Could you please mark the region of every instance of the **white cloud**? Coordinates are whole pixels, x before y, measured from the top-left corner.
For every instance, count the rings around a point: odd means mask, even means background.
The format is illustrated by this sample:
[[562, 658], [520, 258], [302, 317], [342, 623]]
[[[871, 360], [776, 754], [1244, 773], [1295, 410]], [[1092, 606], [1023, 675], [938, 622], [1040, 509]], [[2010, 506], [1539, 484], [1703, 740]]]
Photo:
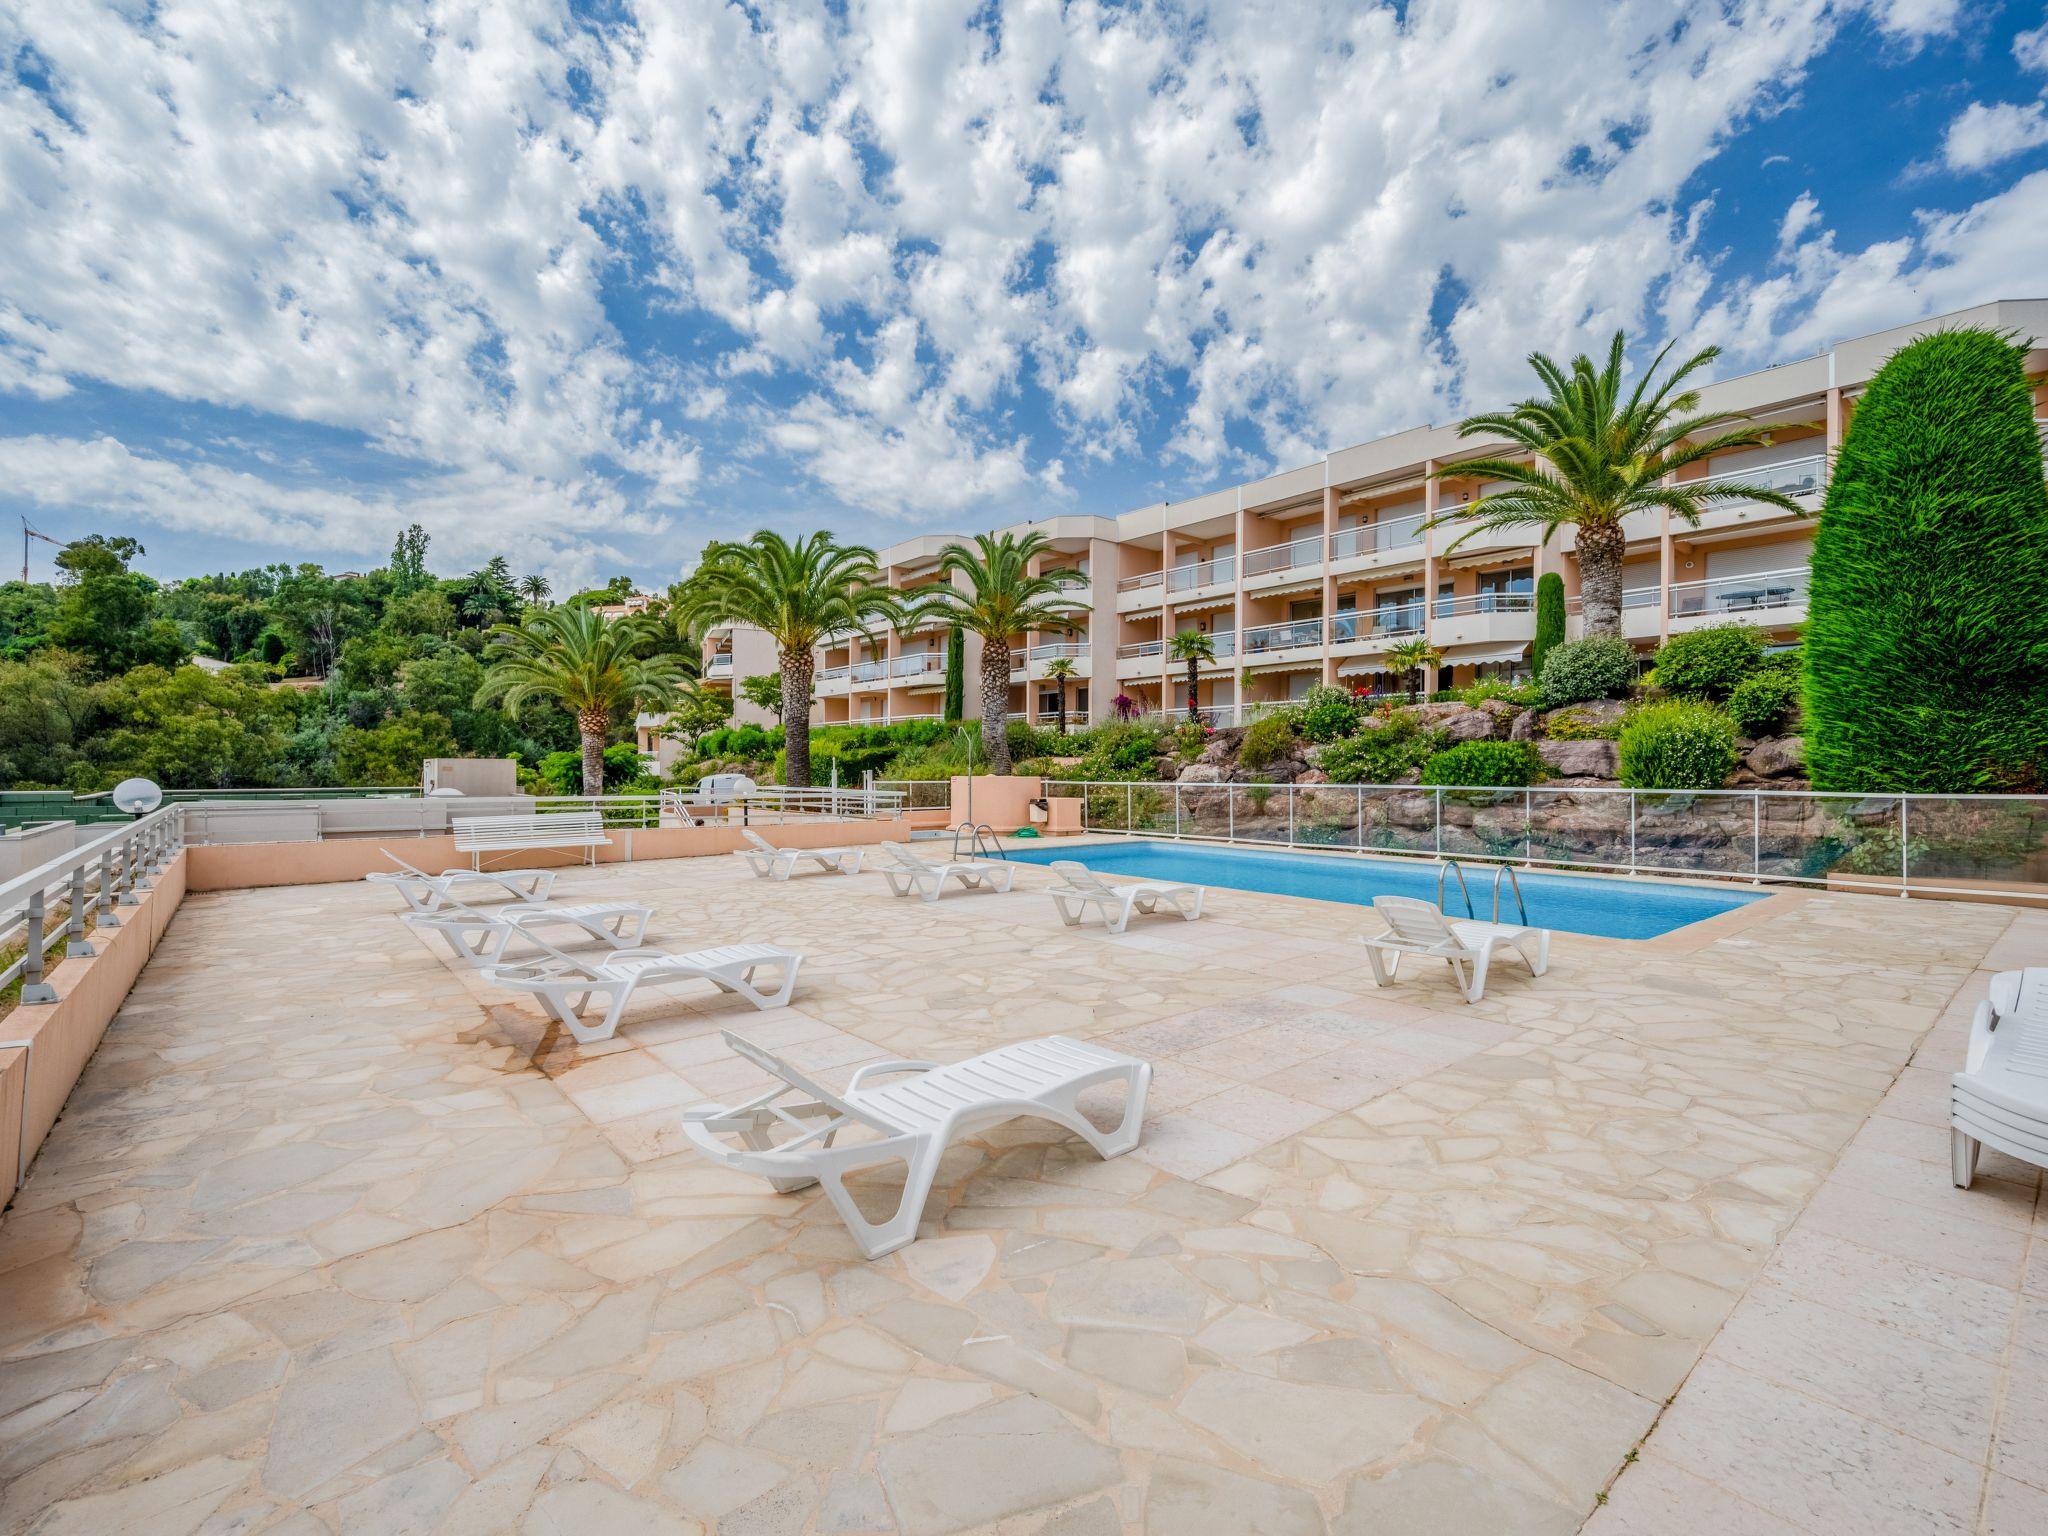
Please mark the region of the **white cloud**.
[[1962, 21], [1964, 0], [1879, 0], [1874, 7], [1875, 18], [1882, 30], [1888, 34], [1915, 44], [1931, 38], [1953, 35]]
[[2048, 106], [2037, 102], [2024, 105], [2008, 103], [1973, 103], [1951, 123], [1944, 138], [1943, 158], [1950, 169], [1963, 172], [1979, 171], [2048, 141]]
[[2021, 68], [2032, 72], [2048, 73], [2048, 19], [2041, 26], [2015, 36], [2012, 52]]

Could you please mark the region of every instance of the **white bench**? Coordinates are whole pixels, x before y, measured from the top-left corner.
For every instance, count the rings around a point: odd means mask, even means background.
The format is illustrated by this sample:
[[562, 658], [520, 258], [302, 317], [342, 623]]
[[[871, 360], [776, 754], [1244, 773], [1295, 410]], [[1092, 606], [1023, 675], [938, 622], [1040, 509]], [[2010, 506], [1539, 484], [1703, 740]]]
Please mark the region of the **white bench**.
[[481, 870], [483, 853], [526, 852], [539, 849], [576, 848], [587, 850], [587, 863], [596, 863], [596, 849], [612, 842], [604, 833], [600, 811], [478, 817], [453, 819], [456, 852], [471, 855], [474, 869]]

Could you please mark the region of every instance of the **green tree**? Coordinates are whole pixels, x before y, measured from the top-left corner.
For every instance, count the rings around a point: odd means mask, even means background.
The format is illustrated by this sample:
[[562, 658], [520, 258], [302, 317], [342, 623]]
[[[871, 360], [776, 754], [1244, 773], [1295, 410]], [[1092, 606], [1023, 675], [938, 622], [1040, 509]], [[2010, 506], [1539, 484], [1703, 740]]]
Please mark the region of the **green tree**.
[[50, 643], [83, 655], [97, 676], [114, 676], [139, 666], [176, 667], [190, 650], [177, 624], [152, 616], [152, 602], [157, 589], [155, 581], [130, 569], [130, 561], [145, 552], [132, 538], [91, 535], [67, 545], [56, 557], [61, 582], [48, 631]]
[[782, 691], [787, 784], [799, 788], [810, 785], [810, 711], [815, 663], [814, 650], [828, 634], [863, 631], [876, 621], [895, 623], [903, 612], [899, 597], [884, 585], [872, 549], [837, 544], [830, 532], [818, 532], [791, 542], [766, 529], [744, 542], [715, 541], [706, 547], [700, 566], [680, 592], [670, 612], [680, 634], [700, 633], [713, 623], [745, 623], [766, 632], [777, 644]]
[[[1183, 630], [1173, 636], [1167, 647], [1168, 659], [1185, 663], [1186, 711], [1189, 721], [1199, 721], [1201, 717], [1198, 699], [1200, 665], [1215, 659], [1216, 654], [1212, 636], [1198, 630]], [[1243, 705], [1243, 694], [1250, 677], [1250, 669], [1245, 669], [1239, 688], [1239, 704]]]
[[301, 671], [323, 679], [331, 673], [349, 637], [368, 631], [372, 623], [364, 589], [358, 583], [331, 577], [316, 564], [302, 563], [281, 579], [272, 606], [275, 624], [284, 632]]
[[495, 556], [482, 567], [448, 586], [450, 599], [464, 623], [479, 629], [489, 629], [517, 614], [522, 606], [510, 572], [509, 562], [502, 556]]
[[685, 685], [682, 659], [672, 653], [644, 659], [634, 651], [650, 621], [639, 615], [610, 622], [589, 608], [564, 606], [530, 612], [520, 625], [498, 625], [493, 631], [488, 670], [478, 700], [499, 701], [512, 710], [534, 698], [549, 698], [576, 716], [582, 747], [584, 794], [602, 793], [604, 746], [617, 716], [640, 707], [665, 707], [673, 704]]
[[1742, 418], [1731, 412], [1698, 414], [1700, 393], [1683, 382], [1720, 354], [1712, 346], [1695, 354], [1657, 382], [1671, 345], [1662, 349], [1632, 391], [1624, 397], [1625, 337], [1617, 331], [1602, 368], [1585, 355], [1574, 357], [1569, 373], [1541, 352], [1528, 360], [1548, 392], [1500, 412], [1473, 416], [1460, 423], [1459, 436], [1502, 437], [1533, 455], [1534, 463], [1493, 455], [1440, 469], [1435, 476], [1507, 481], [1507, 487], [1440, 514], [1430, 525], [1453, 521], [1472, 525], [1450, 547], [1487, 530], [1540, 525], [1545, 544], [1563, 528], [1575, 528], [1586, 634], [1621, 634], [1621, 581], [1626, 542], [1624, 519], [1634, 512], [1663, 509], [1694, 526], [1714, 502], [1759, 502], [1802, 514], [1801, 504], [1775, 489], [1732, 481], [1676, 482], [1675, 472], [1718, 454], [1770, 442], [1768, 432], [1755, 426], [1718, 430]]
[[78, 757], [98, 711], [82, 657], [46, 648], [22, 660], [0, 660], [0, 787], [59, 786]]
[[430, 586], [432, 579], [427, 571], [425, 561], [430, 538], [416, 521], [400, 533], [395, 542], [390, 566], [394, 597], [408, 596]]
[[522, 599], [530, 606], [543, 606], [552, 591], [551, 585], [545, 576], [535, 573], [521, 578], [517, 584], [517, 590]]
[[1535, 609], [1535, 635], [1530, 654], [1531, 677], [1540, 677], [1544, 660], [1553, 647], [1564, 642], [1566, 635], [1566, 597], [1562, 578], [1557, 572], [1547, 572], [1537, 581]]
[[211, 789], [265, 785], [273, 779], [292, 717], [293, 702], [272, 692], [241, 668], [213, 674], [187, 665], [171, 669], [144, 664], [101, 686], [100, 703], [114, 727], [96, 747], [96, 753], [114, 776], [145, 776], [168, 788]]
[[435, 712], [412, 712], [367, 728], [348, 726], [337, 733], [334, 745], [335, 771], [341, 783], [352, 786], [407, 786], [422, 783], [422, 765], [427, 758], [454, 756], [458, 748], [449, 719]]
[[1980, 329], [1924, 336], [1899, 350], [1879, 370], [1858, 403], [1830, 479], [1813, 552], [1805, 658], [1804, 750], [1815, 788], [1837, 791], [1951, 793], [1996, 790], [2037, 792], [2048, 785], [2048, 496], [2021, 344]]
[[1046, 663], [1046, 677], [1056, 685], [1056, 731], [1063, 738], [1066, 734], [1066, 703], [1068, 682], [1075, 674], [1075, 663], [1067, 657], [1058, 657]]
[[1411, 692], [1419, 697], [1426, 692], [1426, 672], [1441, 665], [1444, 653], [1425, 638], [1418, 636], [1390, 647], [1386, 658], [1389, 668], [1412, 681]]
[[963, 719], [965, 704], [965, 635], [958, 626], [948, 629], [942, 719], [947, 723], [955, 723]]
[[0, 584], [0, 657], [20, 660], [46, 643], [57, 605], [54, 590], [46, 584], [10, 581]]
[[740, 683], [741, 694], [746, 700], [775, 717], [779, 724], [783, 719], [782, 696], [782, 678], [775, 674], [758, 674], [743, 678]]
[[1062, 594], [1085, 580], [1073, 569], [1057, 569], [1030, 575], [1033, 562], [1052, 547], [1049, 538], [1035, 531], [1021, 537], [1006, 533], [978, 535], [972, 544], [951, 543], [941, 553], [938, 578], [913, 595], [920, 614], [931, 614], [981, 638], [981, 730], [983, 746], [995, 774], [1006, 774], [1011, 769], [1007, 727], [1011, 637], [1030, 631], [1072, 633], [1088, 607]]
[[712, 689], [701, 689], [684, 697], [666, 719], [661, 734], [686, 746], [693, 746], [698, 739], [711, 732], [722, 729], [730, 720], [734, 708], [727, 695]]

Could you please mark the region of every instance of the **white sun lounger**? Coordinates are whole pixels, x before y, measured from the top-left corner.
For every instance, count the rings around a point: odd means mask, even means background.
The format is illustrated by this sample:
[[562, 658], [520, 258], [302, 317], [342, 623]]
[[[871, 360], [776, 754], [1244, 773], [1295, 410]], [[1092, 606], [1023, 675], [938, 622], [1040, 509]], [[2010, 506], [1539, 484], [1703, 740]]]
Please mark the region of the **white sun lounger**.
[[[1104, 1158], [1119, 1156], [1140, 1142], [1151, 1065], [1100, 1046], [1057, 1035], [1005, 1046], [957, 1064], [892, 1059], [857, 1068], [844, 1094], [836, 1094], [769, 1052], [727, 1031], [723, 1037], [733, 1050], [780, 1080], [780, 1085], [739, 1105], [685, 1111], [683, 1131], [704, 1155], [731, 1169], [762, 1177], [783, 1193], [819, 1183], [866, 1258], [875, 1259], [911, 1242], [944, 1152], [955, 1141], [1020, 1116], [1046, 1119], [1081, 1136]], [[866, 1220], [844, 1186], [845, 1176], [860, 1169], [901, 1161], [907, 1171], [896, 1212], [880, 1224]], [[1078, 1097], [1089, 1088], [1118, 1080], [1127, 1086], [1122, 1120], [1112, 1131], [1102, 1132], [1078, 1110]], [[857, 1126], [879, 1137], [835, 1146], [840, 1133]], [[895, 1074], [918, 1074], [888, 1087], [868, 1087], [869, 1078]], [[809, 1096], [804, 1102], [776, 1103], [792, 1092]], [[739, 1146], [720, 1138], [738, 1136]]]
[[915, 892], [928, 902], [938, 901], [948, 880], [958, 880], [965, 889], [990, 888], [1005, 894], [1011, 889], [1016, 867], [1005, 861], [973, 860], [935, 862], [923, 858], [897, 842], [883, 842], [879, 846], [890, 861], [882, 870], [892, 894], [899, 897]]
[[441, 911], [400, 913], [401, 919], [420, 932], [439, 934], [455, 957], [480, 970], [502, 963], [514, 939], [541, 926], [571, 926], [619, 950], [641, 944], [653, 909], [642, 902], [615, 901], [568, 904], [509, 904], [493, 909], [469, 908], [453, 901]]
[[1199, 919], [1206, 893], [1204, 887], [1186, 883], [1162, 882], [1137, 882], [1116, 886], [1109, 885], [1085, 865], [1074, 861], [1055, 861], [1049, 866], [1062, 881], [1049, 889], [1064, 924], [1075, 927], [1090, 907], [1099, 908], [1110, 933], [1124, 933], [1134, 910], [1145, 915], [1153, 915], [1166, 906], [1187, 921]]
[[[1537, 977], [1547, 972], [1550, 930], [1482, 921], [1448, 919], [1433, 903], [1409, 897], [1375, 896], [1373, 908], [1388, 924], [1387, 933], [1364, 938], [1376, 985], [1383, 986], [1395, 980], [1403, 956], [1445, 960], [1468, 1004], [1483, 997], [1488, 968], [1495, 954], [1507, 949], [1518, 953]], [[1466, 966], [1472, 967], [1468, 985]]]
[[2038, 1167], [2048, 1168], [2048, 968], [1998, 973], [1974, 1017], [1964, 1070], [1953, 1075], [1951, 1104], [1953, 1181], [1957, 1188], [1970, 1188], [1983, 1144]]
[[460, 884], [477, 884], [499, 887], [511, 900], [534, 905], [548, 900], [557, 872], [550, 869], [513, 869], [485, 872], [457, 870], [431, 875], [384, 849], [384, 855], [400, 867], [396, 870], [372, 872], [363, 877], [369, 882], [394, 886], [414, 912], [433, 912], [454, 903], [452, 892]]
[[[634, 948], [585, 957], [563, 951], [528, 929], [520, 934], [544, 953], [534, 960], [492, 965], [482, 973], [489, 984], [535, 993], [548, 1012], [581, 1044], [612, 1038], [638, 987], [690, 980], [703, 980], [764, 1010], [785, 1006], [791, 998], [803, 956], [793, 951], [765, 943], [736, 944], [679, 954], [653, 948]], [[778, 990], [766, 991], [753, 982], [757, 968], [781, 967], [782, 981]], [[599, 1024], [586, 1024], [579, 1015], [597, 995], [611, 1000]]]
[[734, 856], [745, 860], [758, 878], [786, 881], [791, 877], [800, 862], [815, 863], [821, 871], [852, 874], [860, 871], [866, 849], [859, 846], [811, 848], [779, 848], [751, 829], [743, 829], [742, 835], [752, 845], [749, 849], [735, 850]]

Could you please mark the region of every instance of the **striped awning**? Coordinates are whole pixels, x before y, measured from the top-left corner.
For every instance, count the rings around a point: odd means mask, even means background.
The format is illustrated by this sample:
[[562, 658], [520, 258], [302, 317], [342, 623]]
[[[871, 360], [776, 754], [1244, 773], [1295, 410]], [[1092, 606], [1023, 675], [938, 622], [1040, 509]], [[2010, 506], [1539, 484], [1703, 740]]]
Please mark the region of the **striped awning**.
[[1521, 661], [1529, 648], [1528, 642], [1506, 643], [1476, 643], [1447, 647], [1443, 654], [1443, 663], [1451, 665], [1473, 665]]

